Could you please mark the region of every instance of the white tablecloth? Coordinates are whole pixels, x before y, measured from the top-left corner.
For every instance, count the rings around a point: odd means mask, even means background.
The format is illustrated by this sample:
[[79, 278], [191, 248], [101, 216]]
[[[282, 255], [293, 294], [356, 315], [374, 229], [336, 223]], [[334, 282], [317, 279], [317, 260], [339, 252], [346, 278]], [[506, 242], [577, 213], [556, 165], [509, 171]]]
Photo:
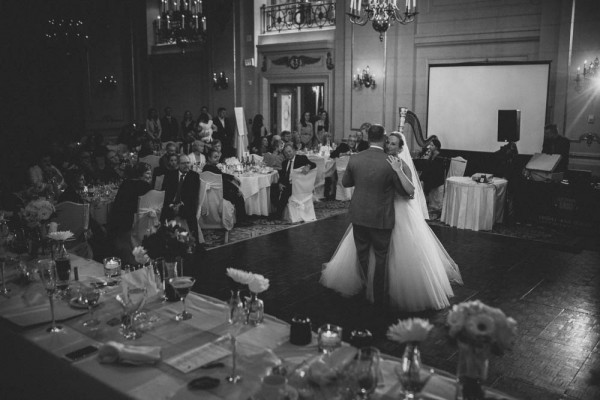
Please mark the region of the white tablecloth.
[[317, 175], [315, 181], [314, 192], [316, 199], [324, 197], [324, 188], [325, 178], [330, 177], [335, 173], [335, 159], [330, 158], [328, 157], [326, 158], [316, 154], [308, 154], [307, 156], [309, 160], [315, 163], [317, 170]]
[[469, 177], [451, 177], [446, 180], [444, 199], [441, 217], [441, 221], [451, 226], [457, 227], [461, 229], [482, 230], [491, 230], [494, 223], [502, 220], [504, 212], [504, 206], [506, 194], [507, 180], [500, 178], [493, 178], [492, 183], [488, 184], [475, 182]]
[[261, 215], [268, 216], [271, 207], [270, 194], [270, 189], [271, 185], [278, 182], [278, 171], [272, 171], [271, 173], [267, 174], [254, 173], [246, 175], [238, 175], [241, 185], [240, 189], [245, 201], [245, 207], [247, 215]]

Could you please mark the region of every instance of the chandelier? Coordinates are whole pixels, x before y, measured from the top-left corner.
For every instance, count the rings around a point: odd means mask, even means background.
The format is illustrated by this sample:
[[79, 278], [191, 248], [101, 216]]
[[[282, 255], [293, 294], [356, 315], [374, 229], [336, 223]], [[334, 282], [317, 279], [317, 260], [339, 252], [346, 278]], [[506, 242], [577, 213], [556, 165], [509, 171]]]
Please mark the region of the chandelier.
[[185, 48], [192, 44], [199, 44], [205, 42], [206, 30], [206, 16], [203, 9], [202, 0], [160, 0], [160, 7], [161, 13], [154, 22], [155, 45], [170, 45], [175, 44], [185, 52]]
[[418, 13], [416, 10], [416, 0], [406, 0], [404, 7], [400, 8], [397, 6], [402, 0], [350, 0], [350, 12], [347, 14], [353, 24], [364, 26], [367, 22], [372, 21], [372, 25], [375, 31], [379, 32], [380, 36], [380, 41], [383, 41], [384, 35], [390, 26], [395, 22], [404, 25], [415, 21], [415, 17]]
[[362, 69], [362, 73], [358, 67], [357, 70], [357, 74], [355, 74], [353, 80], [355, 88], [359, 89], [363, 87], [368, 88], [375, 88], [376, 84], [374, 79], [374, 75], [370, 73], [369, 65], [366, 69]]
[[581, 67], [578, 66], [576, 76], [574, 80], [577, 83], [575, 88], [577, 92], [580, 92], [583, 88], [581, 84], [584, 79], [593, 79], [600, 75], [600, 61], [597, 56], [594, 61], [593, 61], [588, 64], [587, 60], [584, 61], [583, 68], [583, 72], [581, 71]]

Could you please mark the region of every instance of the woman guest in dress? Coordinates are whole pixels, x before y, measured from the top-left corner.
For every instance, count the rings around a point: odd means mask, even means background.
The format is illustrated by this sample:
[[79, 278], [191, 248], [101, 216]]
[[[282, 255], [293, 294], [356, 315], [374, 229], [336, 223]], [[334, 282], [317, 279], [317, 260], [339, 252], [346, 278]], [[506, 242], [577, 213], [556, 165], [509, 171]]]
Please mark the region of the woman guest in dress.
[[189, 155], [188, 154], [192, 167], [192, 169], [197, 172], [201, 172], [203, 167], [206, 163], [206, 158], [204, 153], [205, 151], [205, 143], [200, 140], [196, 140], [192, 145], [192, 150]]
[[315, 134], [319, 142], [323, 143], [324, 134], [329, 133], [329, 120], [327, 111], [321, 109], [319, 113], [319, 117], [314, 124]]
[[150, 108], [148, 112], [148, 118], [146, 122], [146, 130], [148, 135], [152, 141], [156, 146], [160, 146], [162, 133], [162, 128], [158, 112], [155, 108]]
[[252, 125], [249, 140], [252, 144], [260, 143], [260, 138], [268, 136], [269, 134], [264, 124], [264, 119], [262, 114], [256, 114], [252, 121]]
[[300, 142], [300, 150], [304, 150], [308, 146], [312, 145], [313, 139], [315, 137], [313, 124], [311, 122], [311, 113], [307, 111], [308, 112], [304, 112], [303, 117], [300, 121], [298, 125], [298, 131]]
[[[394, 200], [395, 224], [392, 233], [388, 255], [387, 268], [387, 296], [390, 306], [397, 311], [406, 312], [415, 312], [430, 309], [442, 309], [450, 305], [448, 298], [454, 296], [450, 281], [462, 284], [462, 279], [458, 267], [446, 251], [424, 219], [424, 208], [421, 202], [424, 197], [421, 193], [413, 198], [397, 195]], [[362, 269], [359, 263], [354, 242], [352, 225], [351, 224], [332, 258], [324, 267], [321, 278], [321, 284], [349, 296], [357, 294], [362, 290], [366, 282], [367, 299], [373, 299], [374, 256], [370, 263], [367, 277], [362, 276]], [[387, 146], [391, 153], [388, 160], [408, 192], [416, 193], [420, 188], [413, 183], [418, 178], [408, 150], [403, 148], [403, 138], [398, 134], [392, 133]], [[399, 156], [395, 156], [396, 148], [402, 149]]]
[[183, 138], [184, 146], [183, 153], [188, 154], [191, 150], [191, 144], [196, 140], [200, 138], [196, 136], [197, 134], [197, 124], [193, 117], [191, 111], [187, 110], [184, 113], [181, 124], [181, 133]]
[[282, 163], [284, 160], [284, 156], [282, 152], [284, 145], [283, 141], [279, 140], [274, 140], [271, 146], [271, 151], [263, 154], [263, 163], [267, 166], [272, 168], [278, 171], [280, 171], [282, 167]]
[[133, 246], [131, 239], [131, 233], [134, 220], [134, 216], [137, 211], [138, 205], [138, 197], [144, 195], [151, 189], [152, 175], [152, 171], [151, 166], [145, 163], [138, 163], [127, 170], [127, 177], [120, 186], [109, 214], [107, 230], [115, 252], [115, 256], [121, 258], [122, 262], [126, 264], [136, 264], [135, 260], [132, 254]]

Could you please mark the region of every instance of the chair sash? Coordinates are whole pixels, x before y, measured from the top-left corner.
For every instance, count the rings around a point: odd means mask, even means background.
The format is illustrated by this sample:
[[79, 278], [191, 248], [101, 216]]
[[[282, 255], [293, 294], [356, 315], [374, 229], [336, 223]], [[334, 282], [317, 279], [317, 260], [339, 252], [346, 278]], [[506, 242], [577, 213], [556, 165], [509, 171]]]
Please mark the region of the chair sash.
[[222, 175], [215, 174], [210, 172], [202, 172], [200, 182], [199, 205], [197, 216], [200, 228], [223, 228], [227, 230], [232, 230], [235, 223], [235, 207], [228, 201], [223, 199], [223, 186]]
[[292, 183], [292, 193], [288, 201], [288, 204], [286, 208], [286, 214], [284, 218], [288, 219], [292, 222], [307, 221], [312, 221], [316, 220], [316, 217], [314, 209], [312, 192], [313, 193], [317, 172], [315, 168], [308, 173], [304, 174], [297, 170], [292, 170], [290, 176]]

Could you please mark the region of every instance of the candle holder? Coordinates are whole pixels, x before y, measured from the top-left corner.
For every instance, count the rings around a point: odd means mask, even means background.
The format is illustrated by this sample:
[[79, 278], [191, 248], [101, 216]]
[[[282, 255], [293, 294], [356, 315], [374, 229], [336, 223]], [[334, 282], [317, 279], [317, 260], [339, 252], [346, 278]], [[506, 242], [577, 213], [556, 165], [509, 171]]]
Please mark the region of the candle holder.
[[319, 328], [318, 333], [318, 348], [319, 352], [327, 354], [331, 353], [342, 345], [342, 333], [343, 329], [339, 326], [331, 324], [324, 324]]
[[107, 285], [115, 284], [116, 282], [114, 278], [119, 276], [121, 272], [121, 259], [116, 257], [108, 257], [103, 260], [104, 269], [104, 273], [107, 279]]

